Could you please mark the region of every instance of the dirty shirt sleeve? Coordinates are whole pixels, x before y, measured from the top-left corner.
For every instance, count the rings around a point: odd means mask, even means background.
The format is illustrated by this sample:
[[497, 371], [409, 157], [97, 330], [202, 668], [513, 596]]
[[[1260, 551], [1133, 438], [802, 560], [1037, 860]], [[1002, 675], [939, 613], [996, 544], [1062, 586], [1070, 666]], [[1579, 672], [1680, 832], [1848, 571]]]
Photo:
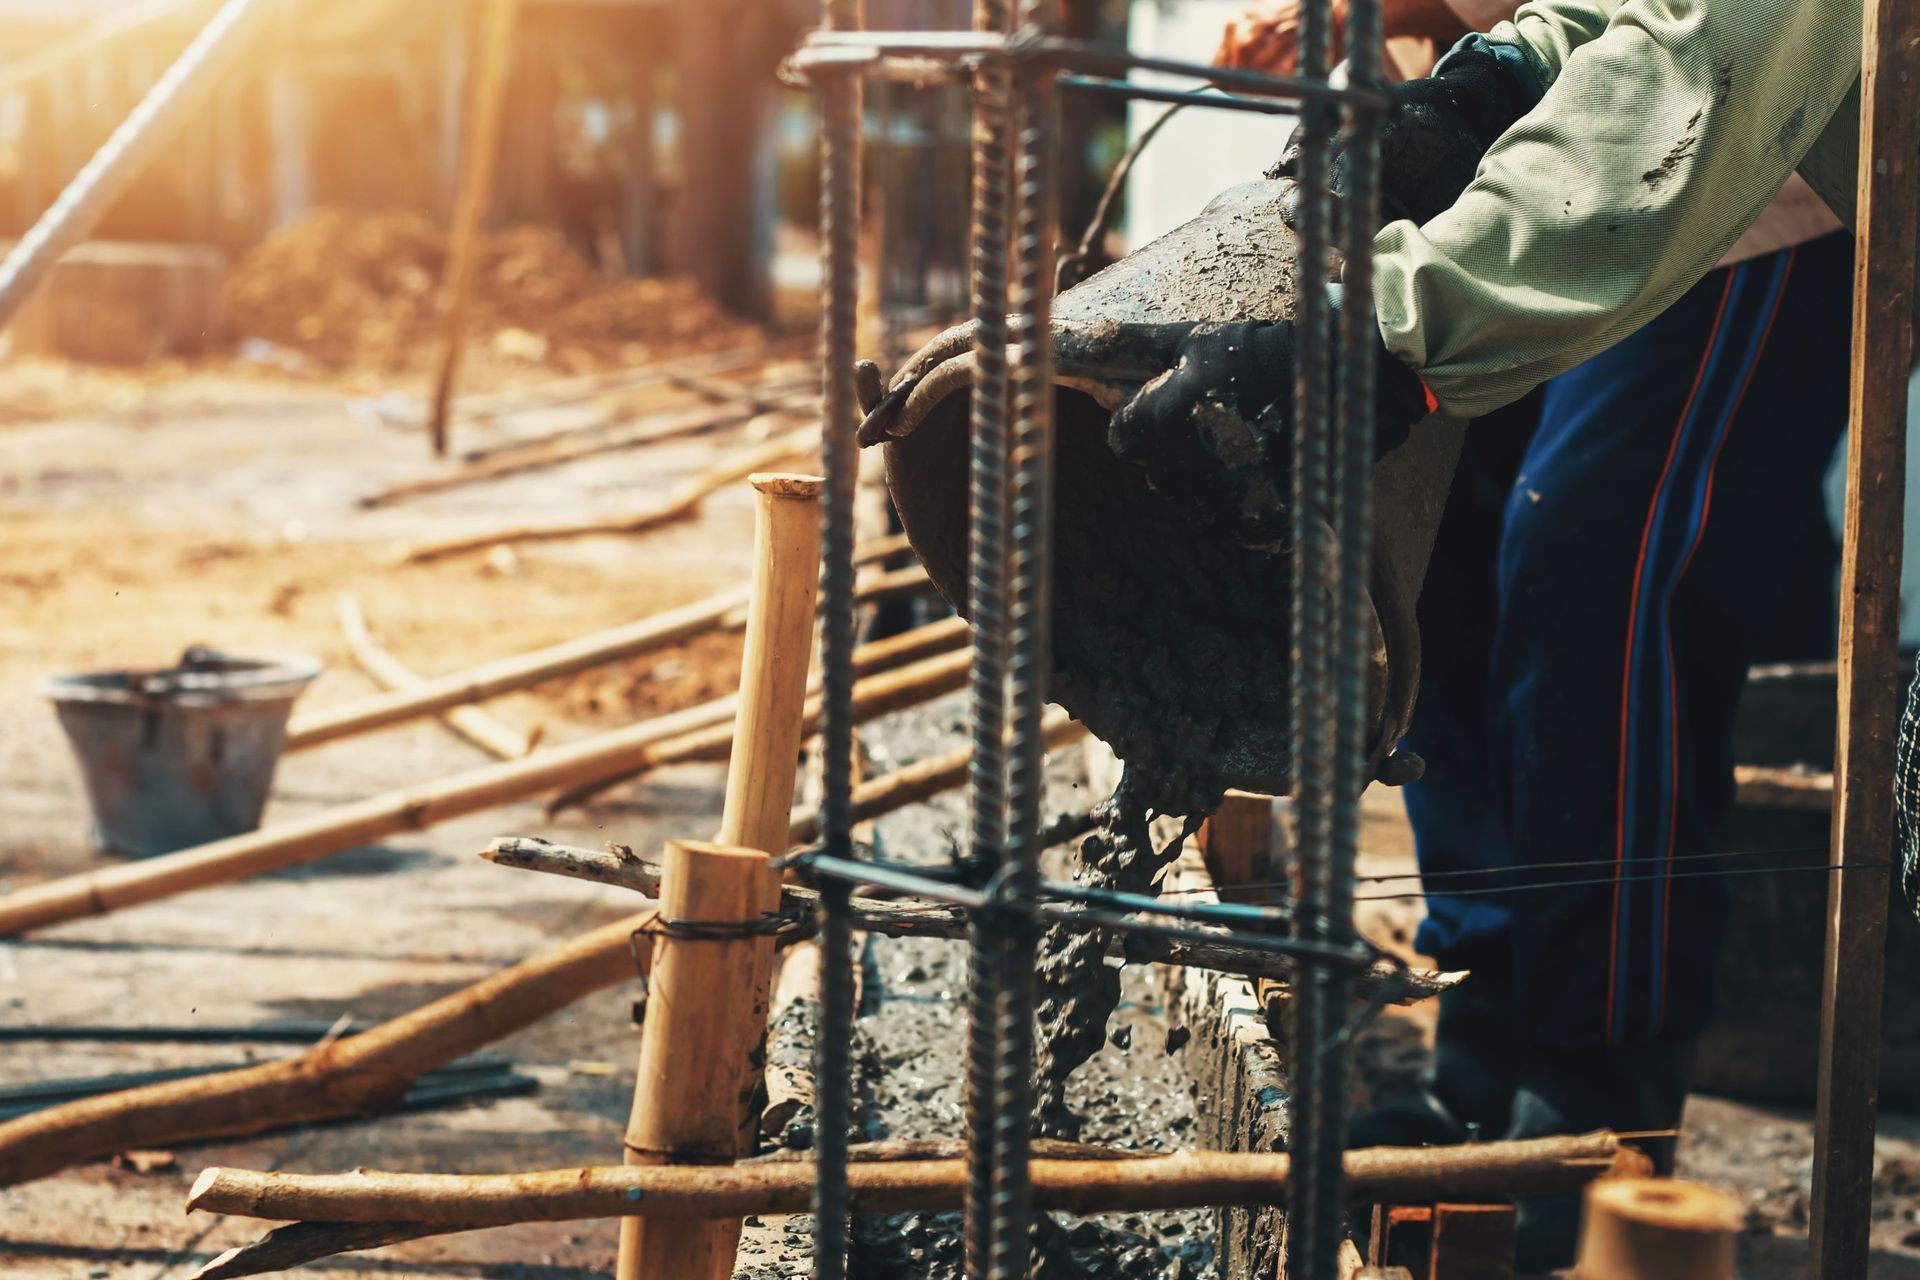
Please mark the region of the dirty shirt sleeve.
[[1546, 88], [1542, 102], [1489, 149], [1474, 181], [1454, 206], [1423, 226], [1397, 221], [1376, 236], [1375, 300], [1385, 345], [1418, 370], [1445, 411], [1464, 418], [1487, 413], [1611, 345], [1649, 320], [1707, 272], [1769, 202], [1847, 97], [1859, 70], [1860, 0], [1547, 0], [1524, 6], [1487, 38], [1519, 45]]

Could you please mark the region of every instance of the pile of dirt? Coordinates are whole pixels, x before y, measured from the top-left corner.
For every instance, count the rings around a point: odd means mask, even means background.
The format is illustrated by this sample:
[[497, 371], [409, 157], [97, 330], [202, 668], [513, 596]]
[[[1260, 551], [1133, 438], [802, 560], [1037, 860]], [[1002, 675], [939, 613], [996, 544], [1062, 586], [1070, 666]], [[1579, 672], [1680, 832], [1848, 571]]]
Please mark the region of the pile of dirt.
[[[272, 233], [232, 269], [226, 289], [226, 309], [236, 337], [269, 340], [330, 366], [396, 370], [417, 369], [432, 358], [441, 328], [446, 239], [435, 223], [412, 213], [364, 214], [322, 209]], [[745, 344], [757, 340], [757, 330], [727, 314], [689, 280], [609, 278], [594, 268], [551, 227], [521, 226], [481, 237], [469, 321], [471, 346], [571, 371]]]

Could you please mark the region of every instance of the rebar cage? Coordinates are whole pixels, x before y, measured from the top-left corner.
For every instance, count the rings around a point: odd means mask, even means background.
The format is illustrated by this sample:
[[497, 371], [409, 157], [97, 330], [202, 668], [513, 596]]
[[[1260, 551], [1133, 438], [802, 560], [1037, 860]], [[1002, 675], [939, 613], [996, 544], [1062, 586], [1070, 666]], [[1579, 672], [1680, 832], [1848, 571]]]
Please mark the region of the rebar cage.
[[[972, 32], [860, 31], [857, 0], [825, 0], [824, 28], [808, 37], [789, 64], [816, 89], [821, 119], [822, 366], [824, 417], [822, 845], [808, 860], [822, 882], [823, 1019], [818, 1040], [814, 1276], [841, 1280], [849, 1244], [847, 1173], [854, 976], [848, 900], [855, 884], [888, 886], [968, 908], [970, 949], [965, 1257], [968, 1276], [1007, 1280], [1027, 1275], [1032, 1206], [1029, 1177], [1036, 954], [1041, 923], [1176, 936], [1223, 925], [1244, 945], [1291, 954], [1296, 968], [1290, 1032], [1294, 1080], [1287, 1264], [1291, 1277], [1331, 1280], [1342, 1235], [1342, 1167], [1351, 1048], [1347, 1025], [1357, 966], [1373, 958], [1351, 927], [1358, 801], [1367, 768], [1366, 677], [1374, 396], [1370, 247], [1378, 200], [1378, 135], [1385, 104], [1378, 0], [1348, 0], [1345, 84], [1330, 81], [1330, 0], [1302, 4], [1299, 74], [1284, 78], [1105, 49], [1056, 35], [1057, 0], [974, 0]], [[1039, 871], [1052, 532], [1054, 208], [1059, 93], [1090, 91], [1268, 113], [1291, 102], [1299, 112], [1297, 349], [1291, 615], [1292, 699], [1293, 788], [1299, 893], [1291, 908], [1183, 905], [1045, 881]], [[855, 855], [852, 843], [855, 439], [857, 254], [862, 82], [965, 82], [974, 99], [971, 285], [977, 367], [971, 397], [969, 584], [972, 639], [968, 855], [991, 874], [978, 886]], [[1129, 81], [1134, 70], [1193, 77], [1226, 93], [1186, 93]], [[1338, 240], [1346, 304], [1336, 310], [1328, 287]], [[1340, 217], [1328, 185], [1334, 145], [1342, 152]]]

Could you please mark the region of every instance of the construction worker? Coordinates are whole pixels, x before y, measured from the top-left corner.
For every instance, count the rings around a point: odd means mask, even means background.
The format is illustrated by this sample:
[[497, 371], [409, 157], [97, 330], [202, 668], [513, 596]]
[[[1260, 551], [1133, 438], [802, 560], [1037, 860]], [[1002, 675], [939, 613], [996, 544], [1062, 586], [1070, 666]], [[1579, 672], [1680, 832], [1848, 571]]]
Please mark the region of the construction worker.
[[[1432, 407], [1476, 423], [1421, 600], [1425, 672], [1410, 745], [1430, 769], [1406, 794], [1430, 901], [1419, 948], [1474, 977], [1442, 1005], [1434, 1069], [1421, 1087], [1357, 1118], [1355, 1140], [1428, 1142], [1677, 1125], [1694, 1042], [1708, 1022], [1726, 899], [1718, 881], [1684, 860], [1708, 852], [1732, 801], [1731, 720], [1746, 670], [1783, 617], [1816, 620], [1810, 644], [1830, 639], [1830, 541], [1819, 486], [1845, 415], [1850, 240], [1803, 186], [1782, 194], [1799, 164], [1836, 209], [1850, 212], [1855, 113], [1841, 106], [1858, 72], [1858, 0], [1542, 0], [1458, 43], [1429, 77], [1397, 86], [1383, 141], [1383, 229], [1377, 234], [1373, 298], [1379, 319], [1378, 448], [1394, 447]], [[1287, 494], [1286, 483], [1251, 486], [1212, 450], [1201, 405], [1224, 402], [1263, 431], [1291, 430], [1294, 333], [1278, 322], [1199, 329], [1165, 352], [1171, 370], [1114, 415], [1112, 444], [1207, 520], [1269, 531], [1278, 513], [1247, 509], [1246, 492]], [[1577, 1208], [1565, 1198], [1523, 1205], [1519, 1265], [1538, 1271], [1570, 1260]], [[1537, 429], [1498, 413], [1540, 386]], [[1435, 30], [1430, 1], [1412, 0], [1419, 35]]]

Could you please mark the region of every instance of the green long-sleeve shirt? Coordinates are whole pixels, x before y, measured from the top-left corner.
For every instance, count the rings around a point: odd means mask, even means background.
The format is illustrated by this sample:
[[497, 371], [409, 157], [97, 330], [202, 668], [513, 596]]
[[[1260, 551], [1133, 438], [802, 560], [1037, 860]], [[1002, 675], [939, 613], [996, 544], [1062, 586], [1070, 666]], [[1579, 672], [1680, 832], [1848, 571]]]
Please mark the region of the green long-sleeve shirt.
[[1535, 0], [1487, 35], [1522, 49], [1547, 90], [1542, 102], [1489, 149], [1474, 181], [1453, 207], [1424, 225], [1394, 222], [1376, 236], [1375, 301], [1386, 346], [1418, 370], [1445, 410], [1460, 418], [1482, 415], [1606, 348], [1645, 323], [1701, 278], [1753, 221], [1796, 168], [1844, 221], [1852, 223], [1862, 0]]

